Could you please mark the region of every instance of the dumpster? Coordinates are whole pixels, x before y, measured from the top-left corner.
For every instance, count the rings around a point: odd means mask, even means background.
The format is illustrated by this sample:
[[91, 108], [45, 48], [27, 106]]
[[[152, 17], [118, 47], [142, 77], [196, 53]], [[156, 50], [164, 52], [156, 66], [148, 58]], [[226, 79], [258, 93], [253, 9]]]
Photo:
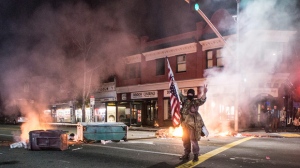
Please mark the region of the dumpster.
[[110, 140], [118, 142], [121, 140], [127, 141], [127, 132], [128, 128], [125, 124], [121, 122], [111, 123], [96, 122], [90, 123], [86, 123], [82, 122], [77, 124], [77, 132], [78, 140], [81, 141], [89, 141], [94, 140], [92, 141]]
[[28, 149], [33, 150], [64, 150], [68, 149], [68, 136], [66, 132], [67, 131], [59, 130], [34, 130], [29, 132], [29, 144]]

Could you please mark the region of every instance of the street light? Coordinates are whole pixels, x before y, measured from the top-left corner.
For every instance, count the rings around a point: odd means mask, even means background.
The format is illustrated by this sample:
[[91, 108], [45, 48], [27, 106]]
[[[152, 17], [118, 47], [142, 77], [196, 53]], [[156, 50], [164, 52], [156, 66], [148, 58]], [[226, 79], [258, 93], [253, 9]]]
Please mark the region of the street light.
[[196, 10], [200, 9], [200, 4], [199, 0], [189, 0], [189, 2], [187, 1], [190, 5], [190, 10], [194, 11], [198, 11]]
[[[203, 12], [200, 8], [200, 2], [203, 2], [199, 0], [185, 0], [190, 6], [190, 8], [192, 8], [198, 12], [210, 27], [221, 41], [224, 44], [222, 45], [226, 45], [226, 42], [222, 35], [220, 33], [212, 23]], [[238, 88], [236, 96], [235, 115], [235, 119], [234, 130], [237, 131], [238, 131], [238, 108], [239, 104], [238, 100], [239, 88], [239, 82], [238, 84]], [[238, 51], [239, 45], [238, 47], [239, 41], [239, 17], [239, 4], [240, 0], [236, 0], [237, 2], [237, 35], [236, 56], [238, 59], [238, 55], [239, 49]], [[233, 52], [229, 49], [228, 51], [230, 55], [234, 56]], [[239, 63], [237, 58], [237, 68], [239, 67]]]

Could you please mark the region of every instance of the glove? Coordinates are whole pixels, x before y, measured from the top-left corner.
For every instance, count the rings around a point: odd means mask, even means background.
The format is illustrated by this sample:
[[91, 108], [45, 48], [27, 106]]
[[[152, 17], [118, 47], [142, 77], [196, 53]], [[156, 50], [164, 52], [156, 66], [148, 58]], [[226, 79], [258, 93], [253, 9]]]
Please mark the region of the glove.
[[209, 133], [205, 125], [202, 127], [202, 131], [207, 138], [209, 134]]

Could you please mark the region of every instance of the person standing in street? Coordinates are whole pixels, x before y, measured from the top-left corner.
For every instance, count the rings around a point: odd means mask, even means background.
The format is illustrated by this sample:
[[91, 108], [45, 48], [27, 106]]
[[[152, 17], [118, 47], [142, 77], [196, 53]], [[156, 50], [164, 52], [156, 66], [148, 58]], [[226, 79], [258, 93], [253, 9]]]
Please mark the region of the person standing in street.
[[280, 126], [285, 133], [286, 130], [286, 112], [285, 107], [282, 107], [282, 110], [280, 112]]
[[269, 127], [270, 129], [271, 121], [271, 109], [269, 105], [267, 108], [267, 109], [264, 114], [265, 114], [265, 132], [268, 133], [270, 132]]
[[267, 110], [264, 105], [261, 105], [262, 120], [262, 124], [266, 133], [269, 132], [269, 128], [270, 120], [269, 122], [270, 118], [270, 109], [268, 106]]
[[298, 131], [300, 131], [300, 108], [298, 108], [294, 116], [293, 125], [294, 123], [295, 128], [295, 132]]
[[197, 87], [198, 92], [197, 99], [194, 99], [195, 93], [196, 92], [192, 89], [187, 90], [187, 95], [186, 99], [181, 93], [181, 97], [183, 104], [181, 110], [181, 124], [183, 131], [182, 142], [183, 140], [184, 153], [180, 158], [180, 160], [188, 160], [189, 158], [190, 153], [192, 152], [194, 156], [193, 161], [195, 162], [199, 160], [198, 158], [200, 149], [199, 146], [198, 142], [200, 139], [202, 130], [205, 130], [203, 131], [206, 137], [207, 135], [208, 137], [208, 131], [207, 131], [201, 116], [199, 112], [198, 111], [199, 106], [203, 105], [206, 101], [207, 86], [205, 84], [204, 87]]
[[280, 115], [280, 112], [276, 105], [274, 105], [274, 107], [271, 111], [271, 115], [272, 121], [271, 121], [272, 123], [271, 124], [272, 132], [277, 132], [279, 119]]

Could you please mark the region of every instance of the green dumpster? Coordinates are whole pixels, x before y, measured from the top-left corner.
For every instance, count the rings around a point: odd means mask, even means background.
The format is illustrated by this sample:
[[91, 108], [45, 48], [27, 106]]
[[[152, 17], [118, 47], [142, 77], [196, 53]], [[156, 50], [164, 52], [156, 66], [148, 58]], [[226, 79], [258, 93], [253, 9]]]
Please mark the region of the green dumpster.
[[124, 123], [120, 122], [107, 123], [99, 122], [93, 122], [87, 123], [82, 122], [77, 124], [77, 130], [78, 140], [81, 141], [95, 141], [108, 140], [117, 141], [117, 142], [121, 140], [127, 141], [127, 137], [128, 127]]

